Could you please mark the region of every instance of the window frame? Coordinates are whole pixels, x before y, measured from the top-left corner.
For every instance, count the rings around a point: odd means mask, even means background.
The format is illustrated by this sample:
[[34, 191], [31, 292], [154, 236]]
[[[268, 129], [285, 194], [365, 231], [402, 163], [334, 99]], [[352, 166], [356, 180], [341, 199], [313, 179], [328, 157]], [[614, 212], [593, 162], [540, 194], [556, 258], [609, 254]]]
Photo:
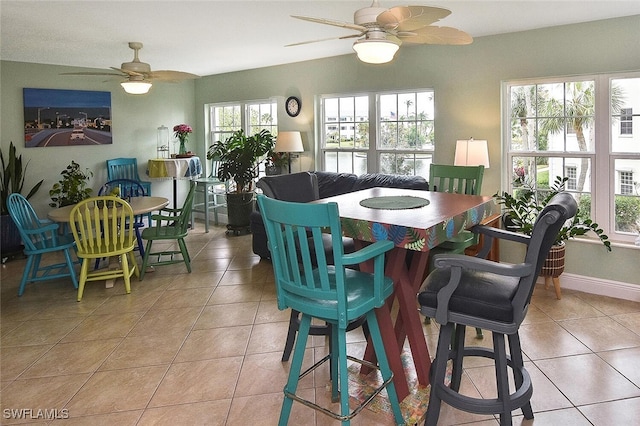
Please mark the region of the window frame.
[[[613, 81], [623, 79], [640, 79], [640, 72], [627, 72], [590, 75], [578, 75], [502, 81], [502, 149], [504, 161], [502, 165], [502, 190], [513, 193], [514, 188], [512, 164], [515, 157], [560, 157], [565, 160], [587, 158], [590, 162], [590, 180], [584, 192], [591, 193], [591, 218], [598, 223], [613, 242], [632, 245], [639, 233], [616, 231], [615, 196], [621, 194], [617, 192], [618, 172], [615, 167], [616, 160], [633, 160], [640, 161], [640, 152], [614, 151], [614, 138], [619, 138], [621, 134], [614, 135], [614, 121], [620, 118], [620, 114], [613, 116], [610, 101]], [[539, 85], [583, 81], [594, 81], [595, 96], [593, 130], [593, 145], [589, 151], [567, 151], [566, 147], [561, 151], [541, 151], [536, 148], [518, 151], [511, 148], [511, 86]], [[632, 96], [631, 102], [639, 100]], [[554, 177], [549, 177], [550, 185]], [[563, 173], [567, 170], [563, 167]]]
[[[350, 153], [352, 173], [379, 173], [382, 167], [381, 163], [383, 155], [401, 155], [407, 158], [412, 158], [411, 168], [414, 175], [416, 174], [416, 165], [421, 163], [426, 178], [428, 174], [428, 169], [433, 159], [436, 144], [435, 137], [435, 90], [431, 88], [421, 88], [389, 91], [357, 92], [319, 95], [317, 99], [316, 128], [317, 142], [316, 160], [318, 170], [339, 171], [338, 158], [342, 155]], [[430, 123], [430, 148], [400, 149], [380, 146], [382, 126], [390, 120], [381, 118], [381, 97], [391, 95], [400, 96], [424, 94], [428, 93], [431, 98], [432, 116], [420, 120], [415, 113], [413, 121], [407, 117], [402, 121], [400, 115], [397, 111], [398, 122]], [[368, 140], [366, 147], [327, 147], [326, 126], [337, 126], [339, 131], [340, 123], [352, 123], [356, 125], [363, 122], [354, 116], [352, 121], [333, 120], [325, 115], [325, 105], [328, 100], [337, 100], [349, 98], [356, 98], [366, 97], [368, 108], [367, 124], [368, 128], [367, 136]], [[366, 156], [366, 170], [355, 170], [356, 158], [358, 154]], [[327, 154], [335, 153], [336, 162], [334, 167], [327, 163]], [[357, 139], [357, 130], [353, 129], [356, 135], [353, 140]]]

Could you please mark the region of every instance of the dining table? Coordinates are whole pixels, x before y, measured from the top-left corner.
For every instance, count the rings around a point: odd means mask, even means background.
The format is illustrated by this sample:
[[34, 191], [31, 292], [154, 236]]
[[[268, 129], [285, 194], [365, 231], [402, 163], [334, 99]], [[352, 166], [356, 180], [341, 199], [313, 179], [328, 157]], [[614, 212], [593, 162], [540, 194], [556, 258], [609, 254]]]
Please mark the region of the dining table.
[[[167, 206], [169, 204], [169, 200], [164, 197], [150, 196], [143, 196], [139, 197], [132, 197], [126, 200], [131, 206], [135, 216], [144, 214], [160, 210]], [[70, 215], [71, 211], [75, 205], [70, 205], [50, 210], [47, 215], [50, 220], [61, 223], [66, 223], [70, 222]]]
[[[375, 310], [381, 330], [386, 353], [394, 376], [394, 382], [400, 401], [409, 394], [408, 379], [402, 364], [401, 351], [407, 338], [419, 384], [428, 386], [431, 361], [418, 310], [416, 296], [428, 270], [429, 250], [461, 232], [494, 216], [498, 208], [492, 197], [486, 196], [392, 188], [377, 187], [312, 201], [312, 203], [337, 202], [340, 215], [343, 235], [354, 239], [357, 248], [382, 240], [391, 240], [395, 245], [387, 254], [385, 274], [394, 280], [394, 291], [384, 306]], [[375, 354], [369, 342], [365, 351], [365, 359], [375, 362]], [[372, 263], [359, 264], [361, 271], [373, 272]], [[398, 304], [397, 315], [392, 319], [392, 305], [397, 300]], [[366, 374], [370, 369], [363, 365], [360, 372]]]

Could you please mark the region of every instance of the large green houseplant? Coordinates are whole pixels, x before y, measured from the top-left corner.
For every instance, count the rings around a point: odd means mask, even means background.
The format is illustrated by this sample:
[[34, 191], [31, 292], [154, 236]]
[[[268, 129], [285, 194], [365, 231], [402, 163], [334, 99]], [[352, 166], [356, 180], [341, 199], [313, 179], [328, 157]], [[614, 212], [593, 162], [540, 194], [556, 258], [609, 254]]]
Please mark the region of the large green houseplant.
[[[1, 213], [0, 217], [1, 231], [1, 247], [3, 254], [22, 250], [20, 236], [16, 226], [8, 214], [7, 201], [10, 194], [15, 193], [23, 194], [23, 192], [29, 161], [23, 162], [22, 155], [18, 155], [14, 144], [10, 141], [9, 151], [7, 157], [0, 148], [0, 161], [2, 169], [0, 171], [0, 206]], [[38, 191], [44, 180], [40, 180], [26, 193], [25, 198], [29, 199]]]
[[217, 175], [220, 180], [231, 183], [229, 192], [227, 194], [228, 228], [236, 231], [249, 227], [249, 216], [254, 207], [254, 201], [253, 184], [258, 175], [258, 166], [263, 157], [273, 150], [275, 143], [275, 138], [268, 130], [264, 129], [251, 136], [247, 136], [243, 130], [238, 130], [225, 140], [216, 142], [207, 150], [207, 159], [217, 158], [220, 162]]
[[75, 204], [91, 196], [92, 192], [92, 188], [88, 187], [88, 182], [93, 175], [92, 171], [88, 169], [82, 170], [79, 164], [73, 161], [61, 172], [62, 178], [59, 182], [55, 183], [49, 191], [52, 202], [48, 204], [52, 207], [62, 207]]
[[[529, 183], [524, 182], [516, 188], [513, 195], [507, 192], [493, 194], [497, 203], [503, 206], [503, 219], [506, 228], [513, 231], [531, 235], [535, 220], [553, 196], [560, 192], [565, 191], [566, 183], [568, 178], [562, 178], [558, 176], [548, 190], [537, 190]], [[598, 225], [589, 218], [589, 213], [579, 210], [572, 220], [566, 223], [560, 231], [555, 241], [555, 245], [561, 245], [566, 241], [577, 236], [581, 236], [591, 232], [595, 233], [607, 250], [611, 252], [611, 244], [608, 237]]]

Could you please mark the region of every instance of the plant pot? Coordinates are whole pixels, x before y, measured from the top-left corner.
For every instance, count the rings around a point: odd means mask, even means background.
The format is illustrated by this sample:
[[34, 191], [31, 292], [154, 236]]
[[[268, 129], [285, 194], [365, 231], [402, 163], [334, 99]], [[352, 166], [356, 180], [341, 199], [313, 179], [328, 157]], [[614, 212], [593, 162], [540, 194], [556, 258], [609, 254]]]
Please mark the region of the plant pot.
[[541, 276], [550, 277], [558, 277], [563, 273], [565, 265], [565, 258], [566, 246], [564, 243], [560, 245], [553, 245], [546, 258], [540, 273]]
[[228, 225], [229, 228], [234, 229], [248, 228], [250, 224], [250, 215], [254, 208], [254, 192], [248, 192], [246, 193], [227, 193], [226, 196], [227, 205]]

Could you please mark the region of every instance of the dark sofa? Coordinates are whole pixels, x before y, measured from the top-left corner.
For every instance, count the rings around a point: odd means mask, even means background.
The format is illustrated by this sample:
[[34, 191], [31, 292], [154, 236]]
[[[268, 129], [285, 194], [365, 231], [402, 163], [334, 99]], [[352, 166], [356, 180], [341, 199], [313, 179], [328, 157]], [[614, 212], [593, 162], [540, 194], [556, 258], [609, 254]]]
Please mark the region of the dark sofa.
[[[419, 176], [408, 176], [381, 174], [364, 174], [359, 176], [354, 174], [315, 171], [317, 172], [302, 172], [293, 174], [264, 177], [258, 182], [258, 186], [266, 196], [284, 201], [301, 202], [306, 202], [375, 187], [389, 187], [407, 189], [429, 190], [428, 181]], [[252, 248], [254, 253], [265, 259], [269, 259], [270, 255], [267, 245], [267, 237], [262, 218], [259, 211], [254, 211], [251, 216], [250, 224], [252, 235]], [[345, 252], [352, 251], [353, 242], [345, 238]], [[328, 239], [327, 250], [331, 245]]]

